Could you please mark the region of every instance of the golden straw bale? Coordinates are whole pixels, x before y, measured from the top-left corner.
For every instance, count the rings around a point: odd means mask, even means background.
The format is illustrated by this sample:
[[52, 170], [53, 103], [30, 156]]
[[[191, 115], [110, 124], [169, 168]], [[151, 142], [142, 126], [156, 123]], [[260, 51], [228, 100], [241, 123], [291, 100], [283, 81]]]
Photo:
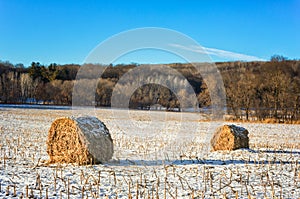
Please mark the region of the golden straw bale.
[[218, 128], [214, 134], [213, 138], [211, 140], [211, 144], [214, 151], [219, 150], [234, 150], [242, 148], [249, 148], [249, 143], [248, 130], [242, 127], [237, 126], [233, 125], [225, 125], [223, 126]]
[[49, 130], [47, 142], [47, 152], [50, 157], [50, 163], [77, 163], [81, 165], [83, 164], [96, 163], [102, 163], [111, 159], [113, 155], [113, 142], [108, 129], [105, 124], [95, 117], [68, 117], [64, 118], [59, 118], [54, 121], [51, 126]]

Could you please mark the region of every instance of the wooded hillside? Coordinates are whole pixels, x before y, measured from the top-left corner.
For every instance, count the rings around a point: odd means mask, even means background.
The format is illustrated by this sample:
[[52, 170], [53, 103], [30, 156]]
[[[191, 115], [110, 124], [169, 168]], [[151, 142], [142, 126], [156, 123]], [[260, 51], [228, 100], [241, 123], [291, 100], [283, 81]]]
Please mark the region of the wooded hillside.
[[[239, 119], [251, 119], [264, 120], [268, 118], [272, 118], [279, 121], [296, 120], [300, 120], [300, 61], [285, 60], [280, 57], [267, 62], [227, 62], [215, 63], [222, 75], [226, 91], [228, 112]], [[81, 66], [74, 64], [62, 65], [56, 64], [52, 64], [45, 66], [33, 61], [30, 67], [25, 67], [21, 64], [14, 65], [8, 62], [0, 62], [0, 103], [40, 103], [60, 105], [72, 105], [72, 91], [77, 72]], [[130, 108], [148, 109], [152, 105], [159, 104], [169, 110], [180, 110], [180, 105], [175, 94], [166, 87], [156, 84], [147, 84], [136, 90], [131, 97], [130, 104]], [[114, 66], [110, 65], [99, 80], [95, 96], [95, 102], [96, 106], [104, 106], [109, 107], [111, 104], [111, 95], [115, 85], [123, 75], [131, 69], [139, 66], [136, 64], [118, 65]], [[191, 64], [184, 64], [176, 63], [174, 64], [166, 64], [182, 74], [192, 86], [196, 94], [200, 107], [210, 107], [210, 98], [208, 89], [204, 81]], [[172, 73], [164, 78], [170, 79], [170, 84], [175, 81], [179, 84], [184, 84], [184, 82], [172, 77]], [[89, 85], [89, 76], [82, 80]], [[179, 95], [186, 95], [184, 89]], [[96, 67], [104, 67], [100, 65]]]

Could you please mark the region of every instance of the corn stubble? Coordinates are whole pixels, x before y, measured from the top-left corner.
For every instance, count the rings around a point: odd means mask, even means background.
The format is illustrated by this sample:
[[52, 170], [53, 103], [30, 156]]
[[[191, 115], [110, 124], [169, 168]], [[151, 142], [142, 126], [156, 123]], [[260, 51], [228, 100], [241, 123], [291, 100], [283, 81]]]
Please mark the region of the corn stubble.
[[[297, 143], [288, 149], [281, 145], [257, 143], [250, 142], [250, 148], [254, 150], [240, 150], [232, 152], [214, 152], [207, 156], [197, 156], [192, 152], [197, 151], [198, 143], [191, 141], [178, 149], [178, 159], [165, 164], [159, 163], [148, 166], [128, 157], [128, 161], [122, 159], [117, 163], [113, 162], [103, 165], [84, 164], [80, 167], [75, 164], [66, 164], [62, 161], [54, 164], [45, 164], [47, 157], [45, 144], [47, 132], [37, 129], [20, 130], [20, 127], [1, 127], [0, 134], [1, 138], [0, 143], [0, 196], [8, 198], [80, 198], [84, 199], [103, 198], [148, 198], [152, 199], [175, 198], [278, 198], [299, 198], [300, 182], [299, 149]], [[124, 145], [129, 150], [138, 151], [139, 149], [135, 141], [124, 136], [114, 136], [114, 141], [118, 142], [117, 153]], [[143, 152], [151, 151], [151, 145], [144, 144]], [[51, 121], [57, 116], [57, 112], [54, 116], [49, 115], [47, 121]], [[66, 123], [67, 128], [73, 128], [72, 123]], [[14, 117], [18, 117], [18, 112], [14, 112]], [[76, 142], [76, 135], [67, 135], [73, 137]], [[18, 119], [6, 116], [12, 120]]]

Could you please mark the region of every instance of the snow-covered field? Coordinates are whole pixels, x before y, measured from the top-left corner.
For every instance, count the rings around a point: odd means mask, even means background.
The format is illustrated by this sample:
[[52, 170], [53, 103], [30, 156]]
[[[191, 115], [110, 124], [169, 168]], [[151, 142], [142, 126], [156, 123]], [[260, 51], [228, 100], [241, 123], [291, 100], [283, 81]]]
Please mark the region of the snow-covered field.
[[[248, 129], [250, 140], [250, 150], [238, 150], [230, 152], [210, 152], [207, 144], [214, 129], [224, 123], [220, 122], [201, 122], [206, 118], [199, 114], [189, 113], [154, 112], [144, 111], [107, 110], [90, 110], [89, 114], [86, 111], [0, 108], [0, 198], [128, 198], [300, 198], [300, 125], [270, 124], [247, 123], [237, 124]], [[55, 118], [74, 115], [90, 114], [95, 115], [106, 124], [114, 140], [115, 150], [113, 160], [102, 165], [88, 165], [84, 166], [55, 164], [47, 165], [46, 141], [49, 127]]]

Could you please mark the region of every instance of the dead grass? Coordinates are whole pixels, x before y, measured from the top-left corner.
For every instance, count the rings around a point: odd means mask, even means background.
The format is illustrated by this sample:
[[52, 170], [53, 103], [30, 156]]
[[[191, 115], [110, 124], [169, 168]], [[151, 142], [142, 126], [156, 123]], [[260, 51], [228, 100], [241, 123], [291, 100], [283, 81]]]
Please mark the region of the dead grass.
[[248, 120], [238, 119], [234, 119], [230, 118], [232, 119], [225, 119], [226, 122], [230, 122], [247, 123], [253, 123], [270, 124], [300, 124], [300, 120], [290, 121], [282, 121], [271, 118], [268, 118], [264, 120]]

